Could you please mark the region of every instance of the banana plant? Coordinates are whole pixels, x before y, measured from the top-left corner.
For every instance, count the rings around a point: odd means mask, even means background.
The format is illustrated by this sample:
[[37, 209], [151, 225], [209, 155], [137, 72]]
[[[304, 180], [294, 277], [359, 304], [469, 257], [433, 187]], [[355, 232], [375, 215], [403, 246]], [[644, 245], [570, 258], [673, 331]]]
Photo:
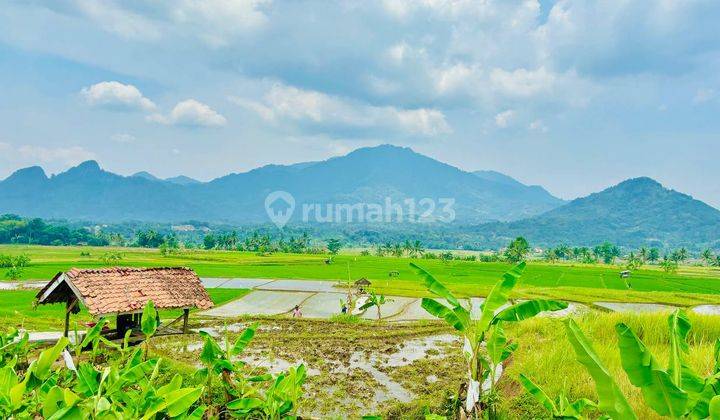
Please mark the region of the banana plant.
[[372, 307], [376, 307], [377, 313], [377, 318], [379, 321], [382, 317], [381, 312], [381, 306], [392, 301], [391, 299], [387, 299], [384, 295], [379, 295], [374, 291], [370, 291], [369, 295], [366, 302], [358, 309], [363, 311], [368, 309]]
[[564, 394], [560, 394], [554, 401], [548, 396], [546, 392], [524, 375], [520, 373], [519, 378], [520, 382], [527, 392], [533, 396], [541, 405], [549, 411], [554, 419], [575, 419], [580, 420], [586, 418], [584, 413], [589, 410], [597, 409], [597, 403], [585, 398], [579, 399], [571, 403]]
[[0, 367], [0, 414], [2, 418], [28, 417], [32, 418], [34, 413], [43, 400], [44, 390], [50, 389], [57, 379], [57, 373], [52, 370], [53, 365], [68, 344], [68, 339], [63, 337], [52, 347], [41, 352], [37, 360], [31, 362], [24, 374], [24, 378], [20, 377], [11, 366]]
[[607, 368], [603, 364], [590, 342], [578, 326], [573, 320], [568, 318], [564, 320], [564, 324], [567, 336], [576, 354], [577, 359], [586, 369], [594, 381], [598, 398], [598, 410], [605, 415], [613, 419], [637, 419], [635, 413]]
[[145, 359], [147, 359], [149, 350], [149, 341], [152, 336], [156, 333], [158, 325], [158, 314], [155, 308], [152, 300], [149, 300], [144, 307], [141, 319], [141, 329], [145, 337], [144, 343], [145, 345]]
[[668, 366], [665, 370], [636, 334], [624, 322], [616, 325], [622, 366], [632, 384], [641, 389], [645, 403], [660, 415], [675, 418], [720, 418], [720, 364], [720, 339], [715, 342], [715, 365], [713, 374], [703, 378], [691, 369], [685, 360], [689, 350], [687, 336], [691, 328], [691, 324], [684, 310], [678, 308], [667, 318], [670, 332], [670, 354]]
[[[306, 368], [302, 364], [276, 377], [270, 374], [259, 375], [239, 358], [253, 338], [258, 327], [258, 323], [253, 323], [243, 331], [231, 347], [227, 328], [225, 331], [224, 350], [211, 335], [203, 331], [204, 345], [199, 359], [207, 366], [198, 372], [198, 378], [204, 378], [207, 384], [206, 388], [210, 392], [213, 378], [219, 376], [225, 395], [224, 407], [235, 416], [245, 418], [258, 416], [262, 418], [284, 418], [290, 416], [297, 408], [299, 400], [302, 394], [302, 386], [306, 378]], [[260, 387], [266, 383], [270, 383], [266, 390]], [[208, 400], [212, 397], [207, 394]]]
[[440, 282], [429, 273], [414, 263], [409, 264], [423, 277], [425, 287], [433, 294], [445, 300], [445, 304], [431, 298], [423, 298], [421, 306], [432, 315], [442, 319], [462, 334], [464, 339], [463, 353], [467, 363], [466, 399], [463, 409], [466, 417], [481, 417], [481, 413], [487, 408], [487, 417], [492, 418], [497, 417], [494, 405], [485, 397], [494, 395], [497, 381], [496, 373], [501, 365], [517, 348], [517, 343], [508, 343], [502, 326], [502, 322], [517, 322], [531, 318], [544, 311], [554, 311], [567, 308], [567, 303], [553, 300], [531, 300], [508, 305], [510, 295], [525, 267], [525, 263], [521, 262], [503, 275], [503, 277], [493, 288], [482, 305], [479, 319], [472, 318], [470, 309], [466, 307]]
[[12, 328], [5, 333], [0, 333], [0, 367], [8, 366], [15, 367], [20, 360], [26, 360], [29, 349], [29, 335], [26, 331], [21, 334], [16, 328]]

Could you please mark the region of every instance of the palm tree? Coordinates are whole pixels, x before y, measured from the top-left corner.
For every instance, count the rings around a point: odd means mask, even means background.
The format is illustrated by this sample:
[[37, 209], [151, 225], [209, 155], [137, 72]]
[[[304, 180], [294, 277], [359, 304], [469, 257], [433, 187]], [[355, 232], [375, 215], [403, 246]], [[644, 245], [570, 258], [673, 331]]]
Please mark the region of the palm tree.
[[648, 259], [649, 255], [649, 250], [645, 247], [641, 247], [638, 251], [638, 255], [644, 264]]
[[524, 260], [530, 251], [530, 247], [528, 241], [523, 237], [518, 237], [512, 241], [506, 249], [504, 254], [507, 260], [512, 263], [517, 263]]
[[712, 251], [708, 248], [703, 251], [701, 255], [701, 259], [706, 262], [707, 265], [712, 265], [712, 261], [714, 257], [714, 255]]
[[425, 250], [423, 246], [422, 247], [422, 242], [418, 240], [414, 240], [416, 241], [407, 244], [409, 245], [407, 249], [408, 253], [411, 258], [416, 258], [424, 254]]
[[396, 257], [402, 257], [404, 253], [404, 249], [402, 245], [398, 243], [397, 243], [391, 247], [391, 253]]

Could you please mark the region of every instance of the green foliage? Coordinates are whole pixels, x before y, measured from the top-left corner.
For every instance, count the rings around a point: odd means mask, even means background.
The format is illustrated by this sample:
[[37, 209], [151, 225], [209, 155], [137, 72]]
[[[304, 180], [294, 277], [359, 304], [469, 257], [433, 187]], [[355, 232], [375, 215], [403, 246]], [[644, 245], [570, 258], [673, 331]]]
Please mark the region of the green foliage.
[[505, 250], [504, 255], [507, 261], [511, 263], [517, 263], [525, 260], [530, 251], [530, 247], [528, 241], [523, 237], [518, 237], [510, 242], [510, 243]]
[[594, 247], [593, 249], [593, 253], [596, 257], [600, 259], [606, 264], [610, 264], [614, 262], [615, 258], [620, 257], [620, 252], [619, 248], [615, 245], [611, 243], [606, 241], [601, 244]]
[[[422, 307], [431, 314], [441, 319], [463, 334], [464, 340], [463, 353], [467, 363], [467, 375], [468, 379], [464, 410], [466, 416], [479, 416], [486, 408], [488, 417], [493, 418], [497, 416], [494, 405], [497, 379], [494, 375], [498, 367], [517, 349], [517, 343], [508, 343], [502, 326], [502, 322], [516, 322], [531, 318], [543, 311], [563, 309], [567, 307], [567, 303], [548, 300], [532, 300], [512, 305], [498, 312], [501, 307], [509, 303], [510, 294], [525, 268], [526, 263], [522, 262], [504, 274], [502, 280], [495, 285], [482, 305], [479, 321], [472, 319], [470, 311], [440, 282], [428, 272], [415, 264], [411, 264], [421, 276], [428, 291], [444, 300], [444, 304], [434, 299], [423, 298]], [[481, 384], [489, 380], [490, 389], [486, 392], [482, 389]]]
[[8, 366], [9, 367], [16, 367], [19, 363], [24, 364], [27, 360], [27, 356], [29, 349], [29, 334], [25, 332], [21, 334], [17, 329], [11, 328], [5, 333], [0, 333], [0, 368]]
[[72, 228], [66, 225], [51, 223], [47, 223], [41, 219], [28, 219], [13, 215], [0, 215], [0, 243], [27, 244], [50, 245], [74, 245], [87, 244], [97, 246], [103, 246], [108, 244], [108, 240], [103, 235], [90, 232], [86, 229], [82, 228]]
[[[716, 340], [714, 356], [715, 365], [712, 373], [704, 378], [692, 370], [686, 360], [689, 353], [687, 338], [691, 328], [690, 320], [684, 310], [678, 308], [668, 317], [670, 355], [667, 368], [663, 368], [648, 348], [629, 326], [622, 322], [615, 325], [622, 368], [627, 375], [630, 383], [641, 390], [645, 404], [661, 416], [680, 419], [716, 419], [720, 414], [720, 339]], [[576, 354], [578, 361], [583, 365], [594, 381], [598, 397], [597, 409], [605, 416], [616, 419], [636, 419], [636, 415], [614, 379], [597, 354], [592, 345], [572, 319], [564, 320], [567, 336]], [[564, 412], [559, 407], [571, 407], [563, 396], [558, 397], [558, 401], [566, 401], [561, 404], [554, 404], [540, 388], [521, 375], [520, 380], [527, 391], [556, 417], [581, 418], [582, 410], [575, 412]], [[594, 405], [583, 403], [583, 407], [590, 407]]]
[[[292, 417], [297, 409], [302, 393], [302, 386], [307, 376], [306, 368], [302, 364], [296, 367], [292, 367], [286, 372], [274, 377], [269, 374], [257, 375], [252, 368], [239, 358], [254, 337], [258, 324], [254, 323], [243, 331], [231, 347], [227, 330], [225, 336], [226, 347], [224, 351], [211, 335], [201, 331], [204, 343], [200, 356], [205, 368], [198, 372], [197, 376], [207, 382], [207, 389], [211, 390], [211, 383], [219, 382], [224, 392], [224, 398], [222, 404], [209, 407], [209, 413], [229, 411], [234, 417], [275, 419]], [[212, 396], [208, 394], [205, 399], [210, 400]]]
[[58, 366], [55, 362], [66, 349], [69, 341], [64, 337], [52, 347], [42, 352], [38, 357], [21, 376], [10, 366], [0, 367], [0, 418], [33, 418], [72, 419], [79, 418], [122, 419], [153, 418], [157, 415], [164, 417], [186, 417], [202, 395], [203, 389], [182, 387], [182, 379], [177, 375], [169, 385], [159, 386], [157, 382], [160, 359], [142, 361], [139, 354], [141, 350], [137, 349], [129, 356], [112, 361], [100, 371], [91, 362], [81, 362], [75, 369]]
[[363, 311], [368, 309], [372, 307], [376, 307], [377, 313], [377, 319], [379, 320], [382, 318], [381, 313], [381, 306], [392, 301], [391, 299], [386, 299], [385, 295], [379, 295], [374, 291], [370, 291], [369, 295], [366, 302], [358, 309]]
[[550, 412], [553, 418], [560, 419], [585, 419], [584, 413], [589, 410], [593, 410], [597, 408], [597, 404], [589, 399], [582, 398], [571, 403], [564, 394], [559, 395], [555, 400], [550, 399], [543, 390], [524, 375], [520, 373], [519, 378], [520, 382], [527, 392], [533, 396], [542, 406]]
[[626, 325], [621, 323], [616, 326], [619, 342], [622, 365], [632, 384], [641, 389], [645, 403], [660, 415], [675, 418], [706, 418], [711, 416], [711, 400], [720, 394], [720, 380], [717, 376], [720, 366], [719, 354], [720, 340], [716, 341], [716, 356], [714, 373], [703, 379], [690, 368], [686, 361], [689, 349], [686, 339], [691, 327], [689, 319], [683, 310], [678, 309], [669, 316], [668, 325], [670, 332], [670, 357], [667, 369], [663, 369], [638, 336]]
[[678, 262], [671, 257], [666, 255], [659, 264], [660, 267], [667, 273], [673, 273], [677, 271], [678, 267]]
[[159, 317], [152, 300], [149, 300], [144, 307], [141, 319], [141, 329], [145, 337], [145, 356], [146, 360], [149, 350], [149, 340], [156, 332], [158, 325], [158, 321]]
[[564, 321], [567, 336], [576, 354], [578, 360], [586, 369], [594, 381], [598, 396], [598, 409], [612, 418], [623, 419], [635, 419], [637, 418], [619, 387], [597, 354], [592, 345], [577, 325], [571, 318]]
[[117, 251], [108, 251], [103, 254], [100, 258], [100, 259], [104, 265], [111, 266], [116, 264], [124, 258], [122, 253]]
[[338, 239], [332, 239], [328, 240], [327, 245], [328, 252], [333, 255], [336, 255], [342, 247], [342, 242]]

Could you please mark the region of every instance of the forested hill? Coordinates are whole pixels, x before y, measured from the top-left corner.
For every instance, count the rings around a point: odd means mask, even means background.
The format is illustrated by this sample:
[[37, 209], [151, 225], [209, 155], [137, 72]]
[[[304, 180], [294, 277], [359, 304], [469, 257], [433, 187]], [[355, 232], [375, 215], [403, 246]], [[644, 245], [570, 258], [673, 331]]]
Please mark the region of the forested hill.
[[[237, 224], [269, 222], [265, 207], [265, 196], [276, 190], [287, 191], [293, 195], [297, 203], [338, 204], [374, 203], [384, 205], [386, 198], [401, 204], [407, 199], [421, 200], [428, 198], [437, 202], [442, 198], [454, 198], [457, 221], [461, 223], [477, 223], [498, 220], [516, 220], [540, 214], [565, 203], [541, 188], [529, 186], [496, 177], [481, 176], [467, 172], [417, 153], [408, 148], [386, 145], [355, 150], [347, 155], [322, 161], [285, 166], [271, 165], [243, 173], [231, 174], [203, 184], [184, 176], [162, 180], [145, 171], [126, 177], [103, 170], [97, 162], [89, 161], [49, 178], [40, 167], [21, 169], [0, 183], [0, 213], [13, 213], [28, 217], [114, 222], [133, 220], [152, 222], [174, 222], [192, 219], [210, 222], [224, 222]], [[301, 216], [298, 210], [294, 220]]]
[[628, 180], [600, 192], [574, 200], [565, 205], [538, 216], [524, 220], [507, 223], [493, 223], [480, 225], [470, 230], [472, 236], [477, 236], [480, 242], [501, 243], [515, 236], [524, 235], [533, 243], [549, 245], [563, 244], [576, 245], [587, 245], [608, 241], [625, 246], [665, 246], [698, 248], [705, 247], [720, 248], [720, 211], [688, 195], [665, 188], [653, 179], [643, 177]]

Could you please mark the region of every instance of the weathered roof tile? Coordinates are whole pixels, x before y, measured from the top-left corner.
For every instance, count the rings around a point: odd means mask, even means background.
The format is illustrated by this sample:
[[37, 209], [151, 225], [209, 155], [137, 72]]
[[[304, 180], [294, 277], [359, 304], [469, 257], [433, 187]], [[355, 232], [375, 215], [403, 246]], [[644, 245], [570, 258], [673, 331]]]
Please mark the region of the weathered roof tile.
[[[196, 273], [191, 269], [182, 267], [162, 268], [147, 268], [116, 267], [103, 269], [81, 269], [73, 268], [65, 273], [65, 277], [80, 294], [80, 298], [92, 315], [138, 311], [143, 308], [147, 301], [152, 300], [156, 308], [163, 309], [194, 307], [205, 309], [212, 307], [212, 302]], [[51, 294], [42, 299], [46, 290], [56, 281], [61, 281], [62, 276], [58, 274], [37, 296], [39, 303], [51, 303], [60, 301]]]

